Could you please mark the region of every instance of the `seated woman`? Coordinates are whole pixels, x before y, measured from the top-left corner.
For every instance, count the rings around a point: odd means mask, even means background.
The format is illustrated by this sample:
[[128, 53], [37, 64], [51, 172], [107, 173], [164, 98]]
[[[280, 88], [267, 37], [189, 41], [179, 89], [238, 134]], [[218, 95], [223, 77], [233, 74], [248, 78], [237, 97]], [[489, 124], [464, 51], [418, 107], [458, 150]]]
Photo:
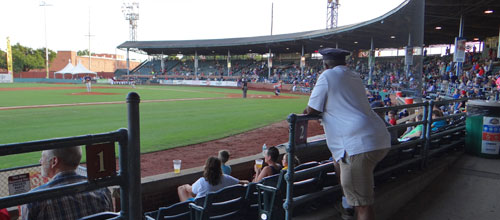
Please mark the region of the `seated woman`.
[[206, 161], [203, 174], [203, 177], [199, 178], [192, 186], [188, 184], [183, 185], [178, 187], [178, 195], [181, 202], [198, 198], [206, 196], [210, 192], [214, 192], [219, 190], [227, 186], [235, 185], [239, 183], [244, 184], [249, 182], [247, 181], [241, 181], [231, 176], [222, 173], [221, 165], [221, 161], [216, 157], [209, 157]]
[[[419, 124], [421, 125], [418, 125], [410, 131], [402, 135], [404, 136], [401, 137], [401, 141], [405, 141], [403, 140], [408, 139], [415, 137], [420, 137], [422, 133], [423, 128], [423, 124]], [[416, 116], [417, 121], [421, 121], [423, 118], [424, 117], [420, 114]]]
[[273, 175], [278, 174], [282, 168], [280, 164], [277, 163], [277, 162], [279, 155], [279, 150], [275, 147], [270, 147], [267, 151], [267, 152], [264, 159], [265, 162], [269, 165], [263, 168], [258, 168], [257, 165], [254, 165], [255, 175], [252, 181], [253, 182], [258, 182], [264, 178], [265, 177]]

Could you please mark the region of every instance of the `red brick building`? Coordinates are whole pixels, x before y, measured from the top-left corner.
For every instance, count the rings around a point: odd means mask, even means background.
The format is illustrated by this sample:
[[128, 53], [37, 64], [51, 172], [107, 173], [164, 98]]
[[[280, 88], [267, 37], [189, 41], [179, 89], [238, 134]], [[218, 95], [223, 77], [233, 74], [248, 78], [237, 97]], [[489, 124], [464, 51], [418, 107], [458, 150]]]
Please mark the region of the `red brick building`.
[[[94, 54], [91, 58], [91, 67], [89, 68], [89, 56], [77, 56], [76, 51], [58, 51], [56, 57], [53, 61], [49, 63], [49, 78], [54, 78], [54, 73], [62, 69], [67, 65], [69, 60], [71, 60], [72, 65], [75, 66], [80, 62], [81, 62], [83, 66], [92, 71], [97, 72], [99, 77], [104, 78], [110, 78], [114, 76], [115, 70], [120, 69], [126, 69], [127, 67], [126, 61], [123, 56], [119, 55], [111, 54]], [[28, 72], [14, 73], [14, 78], [45, 78], [46, 74], [45, 69], [36, 69]], [[132, 69], [139, 65], [141, 62], [130, 60], [130, 69]], [[65, 78], [70, 78], [70, 74], [66, 74]], [[61, 78], [62, 75], [58, 74], [56, 78]]]

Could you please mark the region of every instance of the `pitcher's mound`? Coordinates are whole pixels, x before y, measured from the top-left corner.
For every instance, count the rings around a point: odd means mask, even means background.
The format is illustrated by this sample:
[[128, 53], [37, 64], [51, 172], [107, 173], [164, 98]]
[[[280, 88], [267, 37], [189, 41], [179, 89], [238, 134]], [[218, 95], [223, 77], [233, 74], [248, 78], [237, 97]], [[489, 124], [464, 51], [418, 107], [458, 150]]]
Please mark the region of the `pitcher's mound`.
[[[247, 94], [247, 98], [258, 99], [295, 99], [300, 97], [292, 96], [284, 96], [280, 95], [280, 96], [273, 95], [269, 95], [251, 94]], [[242, 98], [242, 94], [228, 94], [227, 97], [232, 98]]]

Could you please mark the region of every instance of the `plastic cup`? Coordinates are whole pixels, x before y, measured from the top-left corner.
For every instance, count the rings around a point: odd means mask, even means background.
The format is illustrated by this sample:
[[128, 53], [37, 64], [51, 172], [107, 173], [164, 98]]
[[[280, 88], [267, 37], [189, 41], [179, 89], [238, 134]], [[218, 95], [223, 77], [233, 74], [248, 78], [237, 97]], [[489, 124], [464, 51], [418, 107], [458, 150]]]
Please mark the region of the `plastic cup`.
[[261, 159], [256, 159], [255, 161], [257, 168], [262, 168], [263, 162], [263, 160]]
[[181, 165], [181, 160], [173, 160], [174, 172], [175, 173], [180, 173]]

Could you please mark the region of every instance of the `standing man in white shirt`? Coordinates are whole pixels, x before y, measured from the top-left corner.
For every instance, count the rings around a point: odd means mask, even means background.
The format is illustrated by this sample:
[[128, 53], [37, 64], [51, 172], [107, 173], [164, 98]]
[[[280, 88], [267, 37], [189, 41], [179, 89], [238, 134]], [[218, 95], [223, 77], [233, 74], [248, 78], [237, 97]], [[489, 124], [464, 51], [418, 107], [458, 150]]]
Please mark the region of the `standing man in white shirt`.
[[349, 204], [355, 207], [357, 219], [375, 219], [373, 210], [374, 196], [374, 187], [373, 171], [378, 162], [382, 160], [391, 148], [390, 137], [383, 120], [372, 110], [365, 94], [365, 88], [359, 74], [349, 69], [346, 65], [345, 58], [351, 52], [340, 49], [326, 48], [319, 51], [323, 56], [323, 64], [325, 69], [319, 77], [310, 97], [307, 108], [303, 111], [307, 115], [322, 115], [322, 119], [328, 147], [334, 159], [340, 165], [340, 179], [344, 194]]

